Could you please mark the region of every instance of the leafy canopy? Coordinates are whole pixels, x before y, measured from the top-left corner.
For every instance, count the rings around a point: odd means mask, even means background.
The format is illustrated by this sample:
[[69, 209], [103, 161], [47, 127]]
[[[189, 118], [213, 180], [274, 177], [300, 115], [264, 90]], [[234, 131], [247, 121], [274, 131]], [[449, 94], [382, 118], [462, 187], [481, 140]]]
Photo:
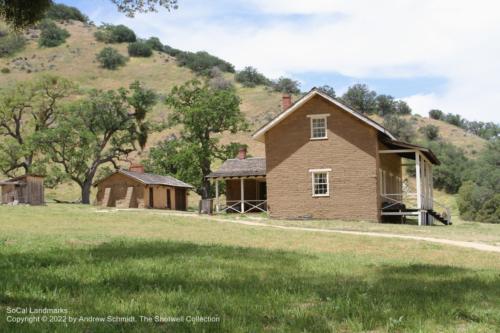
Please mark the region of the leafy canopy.
[[181, 86], [174, 87], [165, 102], [172, 110], [169, 119], [169, 126], [178, 126], [180, 130], [180, 137], [168, 140], [152, 149], [146, 165], [157, 172], [164, 174], [171, 174], [194, 185], [198, 193], [204, 198], [209, 198], [211, 191], [211, 186], [206, 177], [211, 171], [211, 166], [214, 161], [227, 159], [230, 154], [234, 154], [236, 143], [225, 145], [219, 143], [220, 134], [225, 132], [234, 133], [247, 129], [248, 125], [239, 107], [240, 100], [233, 88], [221, 89], [215, 89], [206, 82], [202, 84], [198, 79], [188, 82]]
[[133, 82], [129, 90], [121, 88], [116, 91], [107, 91], [93, 90], [88, 96], [71, 104], [61, 112], [56, 126], [45, 131], [38, 136], [38, 143], [53, 162], [60, 166], [65, 174], [79, 185], [82, 191], [82, 203], [90, 204], [90, 190], [95, 174], [100, 166], [107, 163], [111, 163], [117, 168], [117, 162], [125, 158], [132, 152], [145, 145], [150, 127], [145, 118], [148, 113], [156, 102], [156, 96], [153, 91], [146, 89], [138, 82]]

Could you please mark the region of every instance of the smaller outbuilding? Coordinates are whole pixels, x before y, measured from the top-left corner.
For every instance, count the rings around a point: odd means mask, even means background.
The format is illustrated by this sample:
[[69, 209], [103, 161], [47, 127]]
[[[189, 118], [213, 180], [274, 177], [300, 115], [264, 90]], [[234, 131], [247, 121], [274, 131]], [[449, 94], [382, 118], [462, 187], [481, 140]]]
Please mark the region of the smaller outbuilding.
[[44, 198], [44, 176], [32, 175], [25, 175], [9, 179], [4, 181], [0, 181], [1, 195], [1, 204], [16, 204], [42, 205], [45, 203]]
[[187, 201], [188, 191], [194, 187], [189, 184], [185, 183], [173, 177], [146, 173], [145, 174], [143, 165], [136, 164], [131, 166], [129, 170], [119, 170], [112, 174], [94, 183], [94, 187], [98, 188], [95, 204], [106, 207], [133, 208], [146, 208], [169, 209], [185, 211], [187, 208]]

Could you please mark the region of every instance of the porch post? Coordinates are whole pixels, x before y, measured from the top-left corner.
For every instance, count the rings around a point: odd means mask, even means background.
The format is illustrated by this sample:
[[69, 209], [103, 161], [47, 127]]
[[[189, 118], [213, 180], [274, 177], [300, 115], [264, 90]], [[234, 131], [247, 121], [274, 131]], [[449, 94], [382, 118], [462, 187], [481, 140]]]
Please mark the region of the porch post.
[[219, 181], [217, 178], [215, 182], [216, 199], [216, 213], [219, 213], [220, 206], [219, 191]]
[[243, 213], [245, 212], [244, 205], [244, 178], [241, 178], [240, 181], [241, 197], [241, 213]]
[[418, 225], [421, 226], [423, 221], [421, 210], [422, 208], [422, 202], [421, 193], [422, 195], [421, 186], [421, 167], [420, 154], [417, 150], [415, 153], [416, 169], [416, 177], [417, 197], [418, 221]]

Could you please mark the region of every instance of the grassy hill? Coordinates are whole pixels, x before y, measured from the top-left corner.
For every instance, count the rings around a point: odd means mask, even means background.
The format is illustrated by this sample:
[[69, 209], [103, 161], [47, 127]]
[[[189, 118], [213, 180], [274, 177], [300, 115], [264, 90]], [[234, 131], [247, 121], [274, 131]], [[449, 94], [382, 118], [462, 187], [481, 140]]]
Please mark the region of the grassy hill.
[[[123, 86], [127, 86], [135, 80], [139, 80], [162, 95], [168, 94], [172, 87], [194, 78], [195, 74], [188, 69], [177, 65], [175, 58], [163, 53], [154, 51], [153, 56], [146, 58], [131, 57], [125, 66], [115, 70], [102, 69], [95, 59], [96, 54], [108, 44], [95, 40], [94, 33], [98, 28], [76, 21], [59, 24], [70, 32], [70, 36], [63, 45], [52, 48], [39, 48], [37, 41], [40, 31], [30, 30], [25, 33], [28, 42], [24, 50], [8, 58], [0, 58], [0, 68], [8, 68], [10, 73], [0, 73], [0, 89], [18, 81], [33, 79], [35, 76], [48, 73], [63, 76], [76, 82], [83, 88], [115, 89]], [[273, 115], [280, 112], [281, 94], [270, 91], [264, 87], [246, 88], [234, 82], [234, 74], [227, 73], [225, 78], [233, 81], [242, 100], [241, 109], [252, 126], [250, 132], [233, 135], [229, 134], [223, 136], [222, 141], [226, 143], [233, 141], [248, 144], [251, 156], [264, 156], [264, 145], [251, 139], [251, 132], [267, 121]], [[486, 141], [459, 128], [444, 122], [419, 116], [409, 116], [418, 129], [429, 124], [438, 126], [441, 138], [464, 149], [468, 157], [473, 157], [485, 147]], [[145, 150], [169, 135], [175, 130], [167, 130], [151, 135]], [[155, 108], [151, 116], [158, 120], [166, 119], [168, 108], [160, 102]], [[124, 55], [127, 55], [127, 43], [111, 45]], [[69, 190], [70, 196], [76, 195], [77, 191]], [[382, 122], [383, 118], [372, 116], [377, 121]], [[58, 190], [59, 197], [62, 190]]]

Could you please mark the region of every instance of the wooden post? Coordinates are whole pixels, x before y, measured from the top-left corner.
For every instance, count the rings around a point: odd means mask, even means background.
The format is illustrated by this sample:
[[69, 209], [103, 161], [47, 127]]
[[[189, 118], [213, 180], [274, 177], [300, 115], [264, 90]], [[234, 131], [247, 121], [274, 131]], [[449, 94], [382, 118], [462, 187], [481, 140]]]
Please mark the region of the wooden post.
[[421, 196], [422, 192], [421, 185], [421, 167], [420, 158], [420, 154], [417, 150], [417, 152], [415, 152], [416, 170], [416, 177], [417, 197], [417, 208], [419, 212], [418, 213], [418, 225], [421, 226], [423, 222], [423, 217], [421, 212], [422, 206], [422, 200]]
[[220, 206], [219, 191], [219, 181], [217, 178], [215, 182], [216, 199], [216, 213], [219, 213]]
[[241, 212], [242, 214], [245, 213], [244, 204], [244, 178], [241, 178], [240, 180], [241, 196]]

